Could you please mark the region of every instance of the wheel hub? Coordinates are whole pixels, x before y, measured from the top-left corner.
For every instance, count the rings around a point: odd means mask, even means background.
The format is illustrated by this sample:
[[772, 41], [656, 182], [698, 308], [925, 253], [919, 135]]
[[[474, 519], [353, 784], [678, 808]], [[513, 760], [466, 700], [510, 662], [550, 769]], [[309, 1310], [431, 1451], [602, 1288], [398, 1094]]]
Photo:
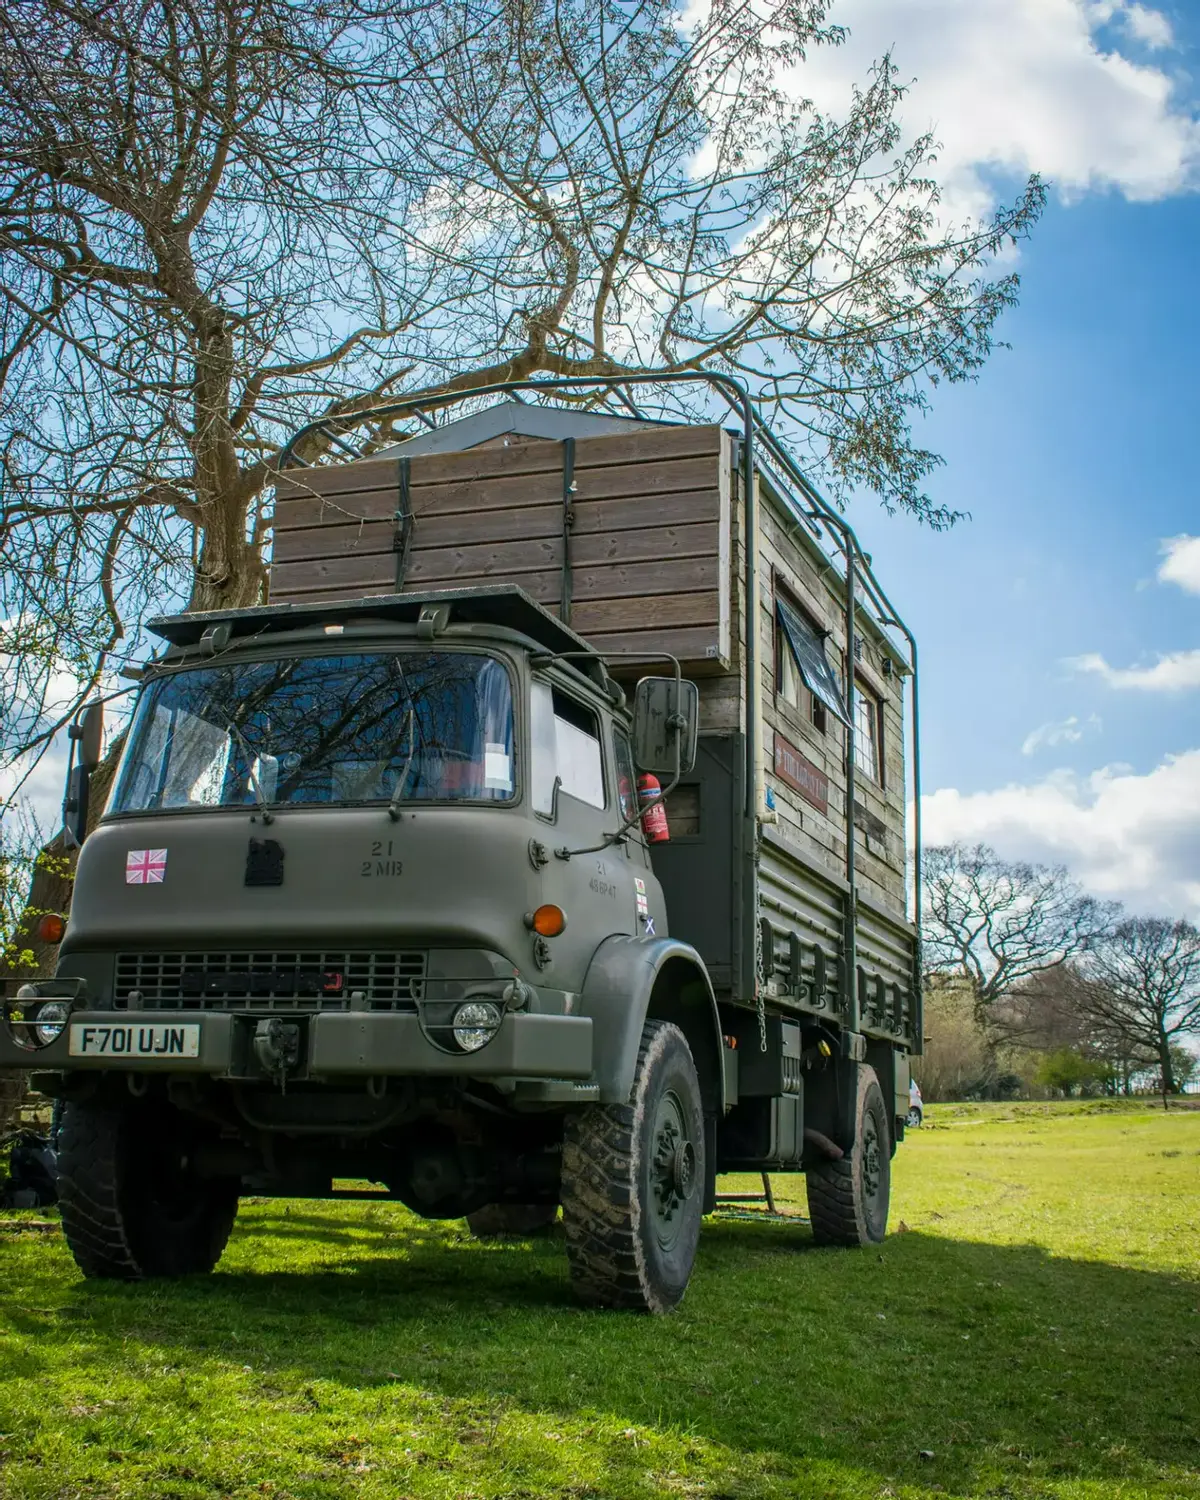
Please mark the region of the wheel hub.
[[866, 1193], [872, 1200], [877, 1196], [880, 1185], [882, 1169], [878, 1134], [872, 1121], [864, 1125], [862, 1153], [863, 1157], [863, 1180]]
[[674, 1094], [667, 1094], [660, 1104], [653, 1141], [651, 1161], [651, 1188], [659, 1242], [669, 1248], [678, 1236], [683, 1217], [681, 1210], [694, 1193], [697, 1176], [696, 1149], [687, 1132], [683, 1110]]

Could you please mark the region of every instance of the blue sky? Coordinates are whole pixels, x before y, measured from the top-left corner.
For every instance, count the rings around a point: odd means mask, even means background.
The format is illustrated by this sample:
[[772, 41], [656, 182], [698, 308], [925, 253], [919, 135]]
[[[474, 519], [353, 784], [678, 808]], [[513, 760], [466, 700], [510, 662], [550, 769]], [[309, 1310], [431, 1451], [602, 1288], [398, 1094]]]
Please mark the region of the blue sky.
[[929, 836], [988, 840], [1010, 856], [1065, 861], [1094, 891], [1126, 900], [1132, 909], [1200, 916], [1200, 542], [1177, 553], [1176, 581], [1158, 578], [1167, 539], [1200, 535], [1200, 130], [1200, 5], [1161, 8], [1067, 0], [896, 0], [886, 6], [847, 0], [834, 11], [853, 28], [850, 62], [894, 44], [896, 65], [919, 76], [906, 105], [910, 121], [932, 124], [943, 142], [948, 198], [979, 209], [1036, 168], [1053, 183], [1048, 213], [1016, 260], [1023, 282], [1021, 303], [999, 330], [1013, 348], [996, 353], [978, 383], [937, 393], [921, 437], [948, 461], [932, 482], [933, 497], [974, 517], [940, 536], [861, 501], [851, 514], [881, 578], [922, 645], [925, 812]]
[[[1024, 295], [1002, 330], [1014, 348], [997, 354], [979, 384], [943, 393], [927, 423], [929, 441], [948, 461], [932, 485], [935, 499], [973, 513], [949, 534], [881, 517], [863, 503], [854, 520], [926, 648], [926, 749], [930, 786], [948, 783], [972, 793], [1053, 762], [1084, 773], [1102, 756], [1148, 770], [1168, 750], [1181, 751], [1200, 739], [1195, 694], [1114, 693], [1098, 676], [1063, 664], [1091, 652], [1128, 666], [1197, 642], [1200, 600], [1178, 587], [1156, 583], [1161, 539], [1200, 529], [1196, 355], [1200, 348], [1200, 303], [1182, 295], [1200, 248], [1200, 200], [1134, 206], [1112, 198], [1068, 208], [1054, 204], [1023, 259]], [[1021, 752], [1034, 730], [1075, 716], [1082, 738]]]

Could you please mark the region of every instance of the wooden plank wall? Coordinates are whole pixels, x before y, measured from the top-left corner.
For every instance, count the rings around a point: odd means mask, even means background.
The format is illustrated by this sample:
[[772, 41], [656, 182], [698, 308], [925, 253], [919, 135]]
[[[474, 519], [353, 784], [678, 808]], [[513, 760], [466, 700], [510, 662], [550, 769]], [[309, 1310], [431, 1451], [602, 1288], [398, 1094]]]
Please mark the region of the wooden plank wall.
[[[764, 714], [764, 759], [767, 784], [774, 789], [780, 832], [831, 872], [845, 875], [845, 732], [839, 721], [827, 712], [823, 731], [814, 724], [805, 692], [799, 710], [779, 695], [776, 677], [776, 597], [781, 591], [828, 631], [826, 655], [840, 677], [845, 659], [844, 590], [799, 538], [795, 523], [765, 497], [760, 512], [761, 563], [759, 612]], [[860, 811], [856, 833], [856, 864], [860, 888], [898, 916], [905, 916], [905, 839], [904, 678], [883, 673], [884, 649], [864, 620], [860, 625], [861, 657], [855, 662], [856, 677], [882, 707], [882, 781], [872, 779], [859, 768], [856, 777], [856, 802]], [[828, 804], [826, 812], [801, 795], [775, 771], [775, 751], [777, 734], [828, 778]]]
[[[827, 714], [825, 730], [818, 729], [809, 712], [792, 706], [777, 693], [775, 597], [781, 590], [830, 632], [826, 644], [828, 659], [841, 671], [845, 645], [843, 592], [838, 578], [797, 532], [795, 520], [764, 490], [760, 507], [759, 646], [762, 688], [765, 783], [774, 791], [779, 833], [803, 856], [836, 876], [845, 876], [845, 732], [834, 716]], [[883, 649], [865, 622], [860, 632], [864, 649], [858, 672], [881, 701], [883, 712], [884, 784], [872, 781], [860, 771], [856, 779], [856, 800], [875, 832], [857, 829], [856, 858], [860, 888], [897, 916], [905, 918], [905, 813], [906, 805], [904, 700], [905, 678], [882, 671]], [[700, 681], [702, 730], [746, 729], [743, 683], [738, 673], [745, 649], [744, 568], [744, 521], [738, 474], [732, 480], [731, 533], [732, 669], [726, 676]], [[826, 807], [816, 806], [776, 773], [774, 749], [777, 732], [829, 780]]]
[[[722, 669], [730, 655], [729, 550], [729, 439], [718, 426], [650, 426], [642, 430], [576, 440], [570, 540], [573, 594], [570, 624], [603, 651], [669, 651], [696, 668]], [[411, 554], [402, 587], [411, 591], [515, 582], [552, 611], [560, 612], [563, 551], [563, 444], [515, 438], [465, 451], [414, 456], [410, 463], [410, 502], [414, 518]], [[278, 486], [270, 596], [274, 602], [334, 600], [396, 590], [396, 554], [393, 548], [399, 472], [395, 456], [293, 472]]]

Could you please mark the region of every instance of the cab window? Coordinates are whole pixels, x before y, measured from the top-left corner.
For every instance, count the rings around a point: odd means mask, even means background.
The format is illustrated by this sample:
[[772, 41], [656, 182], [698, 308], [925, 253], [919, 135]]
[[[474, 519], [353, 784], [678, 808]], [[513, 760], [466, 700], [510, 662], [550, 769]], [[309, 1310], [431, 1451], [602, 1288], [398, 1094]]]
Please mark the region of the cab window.
[[561, 792], [598, 809], [606, 806], [599, 717], [593, 709], [548, 683], [536, 682], [532, 686], [531, 717], [533, 804], [535, 812], [552, 813], [554, 784], [557, 777]]
[[614, 734], [615, 766], [616, 772], [618, 803], [622, 823], [634, 816], [638, 808], [637, 785], [636, 773], [629, 739], [623, 730], [615, 729]]

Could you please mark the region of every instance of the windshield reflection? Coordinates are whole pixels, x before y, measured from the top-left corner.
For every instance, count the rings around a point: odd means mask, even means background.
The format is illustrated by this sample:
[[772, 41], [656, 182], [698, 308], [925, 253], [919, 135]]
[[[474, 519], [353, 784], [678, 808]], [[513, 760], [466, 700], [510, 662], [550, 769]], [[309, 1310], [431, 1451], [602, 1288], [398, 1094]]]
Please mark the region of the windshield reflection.
[[419, 801], [506, 801], [514, 795], [513, 717], [508, 671], [494, 658], [462, 651], [350, 654], [235, 663], [184, 670], [150, 683], [140, 701], [110, 808], [112, 812], [232, 806]]

